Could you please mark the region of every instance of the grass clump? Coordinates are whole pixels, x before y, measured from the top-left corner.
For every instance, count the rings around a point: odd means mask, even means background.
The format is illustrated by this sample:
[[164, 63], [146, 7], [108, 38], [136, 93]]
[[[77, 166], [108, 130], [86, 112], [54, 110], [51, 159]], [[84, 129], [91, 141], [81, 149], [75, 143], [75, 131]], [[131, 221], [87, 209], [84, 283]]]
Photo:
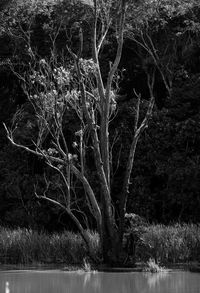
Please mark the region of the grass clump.
[[145, 266], [143, 270], [144, 272], [157, 273], [165, 271], [165, 268], [162, 267], [158, 265], [155, 261], [155, 260], [150, 258], [149, 261], [147, 261]]
[[83, 266], [82, 267], [84, 272], [91, 272], [92, 270], [91, 265], [87, 259], [85, 257], [83, 261]]

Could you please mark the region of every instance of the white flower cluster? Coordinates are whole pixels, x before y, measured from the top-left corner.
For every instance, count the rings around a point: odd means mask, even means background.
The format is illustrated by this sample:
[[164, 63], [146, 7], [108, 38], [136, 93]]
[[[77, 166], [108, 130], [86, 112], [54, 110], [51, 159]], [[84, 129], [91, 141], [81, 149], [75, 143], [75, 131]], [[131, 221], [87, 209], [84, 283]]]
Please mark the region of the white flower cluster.
[[95, 75], [97, 66], [96, 65], [92, 59], [82, 59], [82, 58], [79, 60], [81, 68], [86, 76]]
[[54, 148], [49, 148], [47, 151], [48, 154], [51, 155], [57, 155], [58, 153], [58, 151]]
[[41, 73], [34, 70], [30, 76], [29, 75], [30, 80], [33, 85], [37, 83], [43, 86], [47, 85], [46, 84], [46, 79], [45, 75]]
[[62, 66], [58, 68], [55, 68], [53, 71], [53, 76], [55, 80], [56, 83], [60, 86], [64, 86], [69, 85], [71, 78], [72, 77], [70, 71], [66, 69]]
[[77, 158], [79, 157], [75, 154], [73, 154], [69, 153], [68, 156], [68, 160], [70, 161], [79, 159]]

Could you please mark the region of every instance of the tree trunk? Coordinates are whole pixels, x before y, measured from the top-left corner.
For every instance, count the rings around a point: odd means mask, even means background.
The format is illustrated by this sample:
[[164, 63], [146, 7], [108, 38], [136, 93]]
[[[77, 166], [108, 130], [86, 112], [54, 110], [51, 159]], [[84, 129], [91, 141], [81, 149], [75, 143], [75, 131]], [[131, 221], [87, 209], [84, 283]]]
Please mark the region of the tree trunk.
[[[112, 227], [110, 227], [110, 225], [106, 215], [104, 213], [102, 224], [102, 229], [101, 234], [102, 240], [102, 253], [104, 265], [105, 264], [112, 266], [119, 264], [119, 237], [117, 229], [115, 225], [112, 225]], [[110, 232], [111, 229], [110, 228], [112, 228], [112, 235]]]

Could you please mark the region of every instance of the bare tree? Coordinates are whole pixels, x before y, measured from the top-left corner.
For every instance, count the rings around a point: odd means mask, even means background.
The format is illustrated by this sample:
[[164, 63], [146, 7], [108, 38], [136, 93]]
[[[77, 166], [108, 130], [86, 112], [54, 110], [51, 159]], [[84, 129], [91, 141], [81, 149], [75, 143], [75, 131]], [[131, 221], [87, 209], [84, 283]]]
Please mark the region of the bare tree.
[[[53, 170], [59, 174], [63, 182], [64, 188], [60, 199], [49, 196], [47, 190], [41, 195], [36, 192], [36, 196], [59, 207], [69, 215], [76, 225], [91, 252], [90, 241], [87, 231], [77, 215], [77, 206], [73, 198], [72, 177], [78, 179], [82, 184], [85, 191], [87, 203], [92, 214], [96, 220], [102, 251], [103, 261], [108, 263], [118, 262], [121, 258], [124, 228], [124, 222], [131, 174], [138, 140], [147, 126], [153, 110], [154, 102], [154, 74], [148, 74], [148, 83], [150, 98], [147, 111], [143, 120], [139, 123], [140, 106], [141, 96], [135, 93], [137, 97], [137, 104], [135, 110], [134, 133], [127, 161], [120, 201], [120, 219], [116, 219], [115, 210], [111, 192], [111, 163], [112, 158], [111, 151], [111, 144], [109, 136], [109, 127], [110, 121], [115, 113], [117, 105], [115, 99], [116, 95], [113, 86], [122, 53], [124, 28], [127, 0], [116, 1], [110, 0], [94, 0], [91, 9], [93, 18], [92, 33], [92, 58], [87, 60], [82, 59], [83, 37], [81, 26], [79, 27], [80, 45], [78, 52], [74, 52], [68, 47], [69, 53], [73, 61], [70, 65], [60, 66], [56, 61], [55, 56], [49, 61], [43, 59], [31, 64], [29, 72], [26, 77], [19, 76], [23, 82], [25, 91], [34, 108], [37, 122], [37, 138], [33, 143], [32, 147], [26, 145], [14, 138], [18, 127], [14, 120], [13, 125], [9, 130], [4, 124], [8, 138], [12, 144], [37, 156], [44, 158], [46, 162]], [[100, 52], [106, 38], [111, 25], [115, 28], [117, 44], [116, 56], [114, 62], [110, 64], [106, 82], [103, 82], [99, 61]], [[79, 122], [80, 128], [75, 134], [77, 138], [76, 147], [78, 151], [73, 153], [64, 133], [64, 118], [67, 112], [71, 110], [75, 111]], [[92, 146], [95, 168], [99, 180], [100, 198], [94, 193], [86, 167], [86, 159], [85, 155], [89, 137]], [[51, 138], [49, 144], [45, 143], [47, 136]]]

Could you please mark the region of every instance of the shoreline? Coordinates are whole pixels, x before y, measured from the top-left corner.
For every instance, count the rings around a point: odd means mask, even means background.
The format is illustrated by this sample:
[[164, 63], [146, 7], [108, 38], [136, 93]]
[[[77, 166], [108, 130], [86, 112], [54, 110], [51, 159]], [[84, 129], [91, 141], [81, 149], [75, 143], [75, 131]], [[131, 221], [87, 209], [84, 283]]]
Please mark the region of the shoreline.
[[[143, 264], [138, 264], [134, 267], [114, 267], [103, 265], [99, 265], [94, 266], [92, 265], [90, 271], [85, 270], [83, 265], [81, 264], [74, 265], [56, 264], [30, 264], [26, 265], [18, 264], [0, 264], [0, 272], [7, 271], [22, 271], [41, 270], [45, 271], [50, 270], [57, 270], [69, 272], [76, 272], [80, 271], [85, 272], [112, 272], [117, 273], [146, 272], [144, 271], [145, 265]], [[164, 271], [162, 272], [183, 271], [200, 272], [200, 263], [194, 263], [196, 264], [188, 263], [179, 263], [175, 264], [169, 264], [166, 266], [164, 266]]]

